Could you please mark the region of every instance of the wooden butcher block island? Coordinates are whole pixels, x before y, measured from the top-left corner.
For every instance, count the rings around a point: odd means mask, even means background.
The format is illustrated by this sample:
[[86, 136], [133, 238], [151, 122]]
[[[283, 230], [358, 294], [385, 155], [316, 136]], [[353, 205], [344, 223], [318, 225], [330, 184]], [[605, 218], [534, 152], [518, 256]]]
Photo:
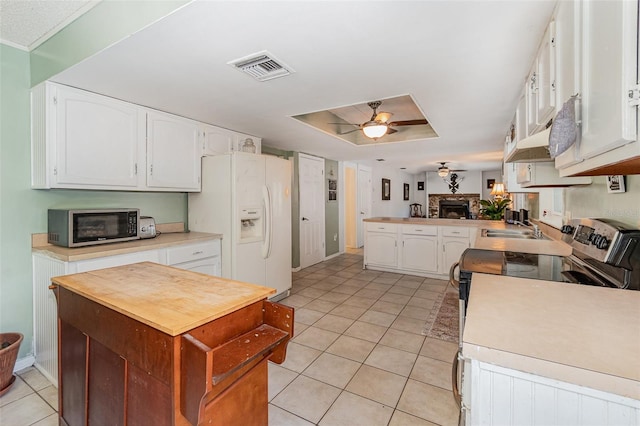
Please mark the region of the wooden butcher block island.
[[293, 308], [265, 300], [273, 289], [192, 272], [148, 262], [52, 278], [58, 305], [60, 423], [70, 426], [92, 424], [119, 425], [268, 425], [267, 360], [282, 363], [285, 359], [287, 343], [293, 335]]

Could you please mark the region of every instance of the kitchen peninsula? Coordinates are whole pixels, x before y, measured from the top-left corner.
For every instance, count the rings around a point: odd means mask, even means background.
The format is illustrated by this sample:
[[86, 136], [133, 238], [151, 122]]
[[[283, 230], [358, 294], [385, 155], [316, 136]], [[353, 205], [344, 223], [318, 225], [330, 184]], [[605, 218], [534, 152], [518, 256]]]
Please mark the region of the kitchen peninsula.
[[281, 364], [285, 359], [287, 342], [293, 335], [293, 309], [265, 300], [275, 289], [225, 279], [148, 262], [133, 264], [52, 278], [58, 305], [59, 340], [59, 393], [61, 422], [72, 426], [91, 423], [109, 418], [113, 424], [185, 425], [205, 423], [215, 425], [268, 424], [267, 377], [267, 359]]
[[565, 256], [571, 255], [571, 247], [563, 242], [546, 237], [539, 239], [524, 239], [487, 237], [482, 231], [486, 229], [497, 229], [520, 230], [529, 228], [507, 224], [502, 221], [483, 220], [377, 217], [365, 219], [364, 267], [369, 269], [403, 273], [414, 275], [438, 278], [447, 277], [451, 266], [457, 262], [465, 249], [472, 248]]
[[640, 292], [582, 285], [574, 285], [538, 280], [481, 274], [473, 274], [470, 300], [463, 337], [464, 376], [462, 393], [466, 424], [587, 424], [634, 425], [640, 420], [640, 312]]

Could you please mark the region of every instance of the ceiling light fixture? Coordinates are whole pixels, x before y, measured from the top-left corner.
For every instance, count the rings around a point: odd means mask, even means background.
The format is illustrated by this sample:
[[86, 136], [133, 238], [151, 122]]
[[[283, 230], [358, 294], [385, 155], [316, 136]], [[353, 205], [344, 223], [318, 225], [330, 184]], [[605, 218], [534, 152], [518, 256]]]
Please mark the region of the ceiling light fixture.
[[374, 140], [376, 140], [386, 134], [388, 130], [388, 126], [386, 124], [375, 121], [370, 121], [365, 123], [364, 122], [362, 129], [365, 136]]
[[445, 167], [445, 162], [441, 162], [441, 167], [439, 167], [437, 172], [440, 177], [444, 178], [447, 176], [448, 176], [450, 170], [449, 169], [446, 165]]

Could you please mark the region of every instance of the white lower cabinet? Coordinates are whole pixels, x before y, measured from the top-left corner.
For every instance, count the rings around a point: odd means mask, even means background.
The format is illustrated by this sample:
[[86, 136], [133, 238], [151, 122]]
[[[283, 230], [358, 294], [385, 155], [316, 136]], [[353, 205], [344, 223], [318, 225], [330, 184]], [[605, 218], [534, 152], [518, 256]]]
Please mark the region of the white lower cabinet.
[[364, 253], [364, 267], [394, 272], [442, 278], [448, 275], [450, 266], [458, 261], [463, 251], [471, 246], [476, 229], [462, 226], [448, 226], [391, 224], [380, 222], [367, 222], [366, 227]]
[[397, 229], [396, 224], [367, 223], [367, 231], [365, 235], [365, 259], [364, 257], [365, 266], [377, 266], [389, 268], [396, 268], [398, 264]]
[[637, 425], [640, 420], [640, 401], [598, 390], [540, 376], [471, 359], [466, 359], [464, 364], [462, 404], [462, 415], [467, 425], [575, 425]]
[[441, 249], [440, 254], [441, 256], [439, 272], [442, 274], [448, 274], [451, 267], [454, 263], [458, 262], [463, 252], [471, 246], [471, 240], [473, 232], [475, 228], [452, 226], [445, 226], [440, 227]]
[[218, 244], [212, 244], [209, 242], [167, 248], [166, 253], [166, 263], [171, 266], [182, 269], [208, 274], [208, 275], [221, 276], [221, 245], [218, 240]]
[[438, 273], [438, 228], [435, 226], [425, 226], [403, 225], [401, 229], [400, 260], [400, 269], [410, 271]]
[[220, 261], [221, 245], [219, 239], [202, 242], [181, 244], [167, 248], [151, 249], [130, 253], [69, 262], [53, 258], [39, 252], [34, 252], [32, 256], [33, 278], [34, 324], [34, 345], [35, 365], [56, 387], [58, 382], [57, 305], [53, 292], [49, 289], [52, 277], [57, 276], [78, 273], [147, 261], [173, 266], [213, 275], [220, 276]]

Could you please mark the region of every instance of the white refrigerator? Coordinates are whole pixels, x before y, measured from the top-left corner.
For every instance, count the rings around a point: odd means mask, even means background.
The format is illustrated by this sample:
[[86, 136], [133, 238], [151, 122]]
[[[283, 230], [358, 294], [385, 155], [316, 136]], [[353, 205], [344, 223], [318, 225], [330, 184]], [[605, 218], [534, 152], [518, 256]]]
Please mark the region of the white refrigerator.
[[188, 194], [188, 218], [190, 231], [215, 233], [222, 234], [222, 277], [276, 288], [276, 294], [270, 299], [278, 300], [288, 295], [291, 287], [291, 194], [292, 169], [290, 161], [271, 156], [239, 152], [202, 158], [202, 192]]

